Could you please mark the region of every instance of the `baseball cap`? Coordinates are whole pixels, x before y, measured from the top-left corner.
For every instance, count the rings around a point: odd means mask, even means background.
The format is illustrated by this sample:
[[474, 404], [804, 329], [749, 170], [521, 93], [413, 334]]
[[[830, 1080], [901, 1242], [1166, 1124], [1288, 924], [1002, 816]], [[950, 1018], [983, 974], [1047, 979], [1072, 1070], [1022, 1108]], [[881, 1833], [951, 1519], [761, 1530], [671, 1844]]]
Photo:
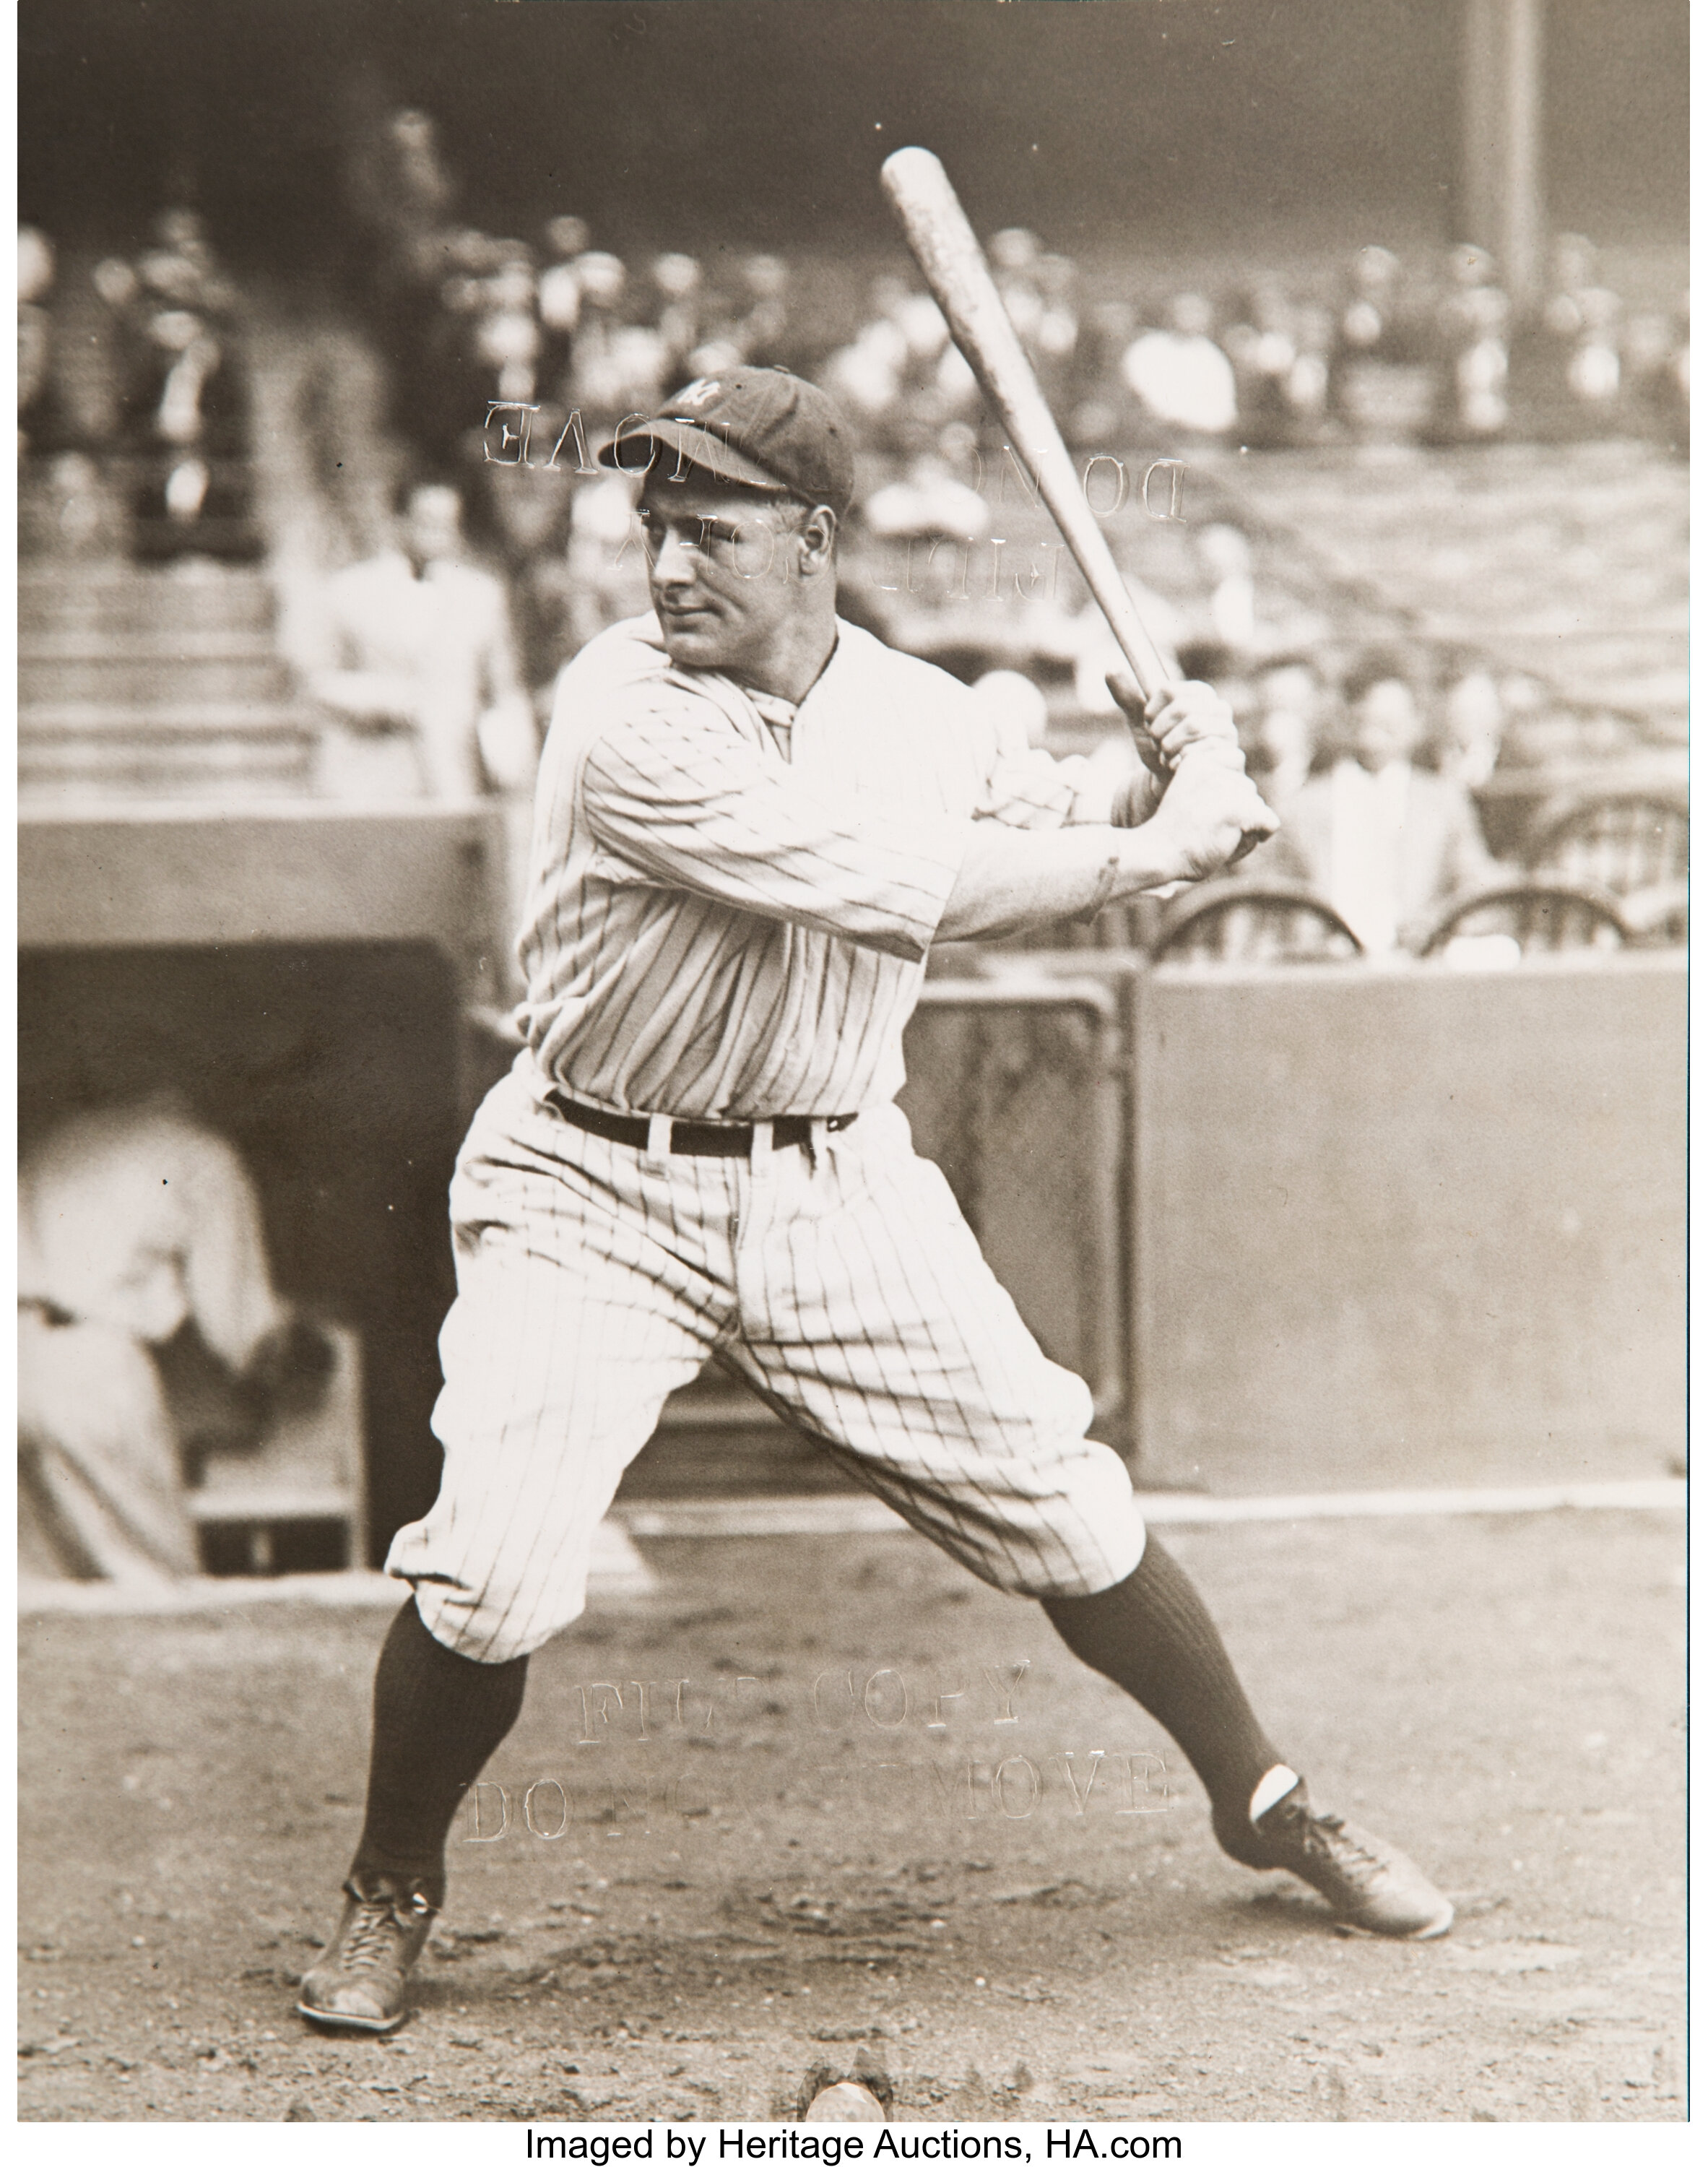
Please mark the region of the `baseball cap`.
[[854, 466], [848, 428], [831, 400], [814, 384], [780, 368], [737, 367], [696, 379], [668, 399], [654, 418], [619, 428], [618, 434], [597, 454], [601, 465], [637, 476], [654, 468], [669, 475], [690, 465], [738, 486], [784, 492], [845, 517], [854, 495]]

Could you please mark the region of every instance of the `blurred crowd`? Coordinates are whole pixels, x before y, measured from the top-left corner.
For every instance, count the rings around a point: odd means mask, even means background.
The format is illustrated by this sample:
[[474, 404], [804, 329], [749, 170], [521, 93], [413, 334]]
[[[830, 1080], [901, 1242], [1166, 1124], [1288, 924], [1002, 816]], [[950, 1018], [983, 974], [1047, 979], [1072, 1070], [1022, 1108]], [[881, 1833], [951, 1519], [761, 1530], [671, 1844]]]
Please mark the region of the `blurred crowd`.
[[[714, 268], [679, 250], [624, 260], [574, 211], [556, 209], [528, 234], [494, 236], [458, 217], [458, 189], [429, 114], [393, 111], [352, 148], [346, 186], [372, 259], [362, 293], [389, 384], [389, 427], [418, 468], [459, 488], [471, 538], [505, 576], [523, 681], [541, 691], [562, 661], [605, 624], [645, 605], [644, 572], [624, 484], [594, 468], [591, 454], [626, 416], [644, 413], [679, 382], [743, 362], [779, 363], [813, 376], [835, 395], [875, 458], [851, 538], [849, 607], [889, 632], [955, 599], [955, 548], [976, 545], [992, 531], [991, 461], [1002, 456], [976, 384], [933, 299], [893, 271], [875, 277], [860, 308], [838, 315], [807, 267], [768, 252], [721, 257]], [[1006, 305], [1067, 437], [1081, 452], [1150, 444], [1183, 455], [1200, 448], [1642, 433], [1682, 447], [1687, 426], [1687, 316], [1630, 310], [1600, 281], [1594, 249], [1578, 236], [1559, 237], [1543, 302], [1515, 313], [1488, 252], [1471, 246], [1408, 262], [1383, 246], [1364, 247], [1336, 275], [1296, 290], [1274, 278], [1228, 293], [1177, 291], [1122, 300], [1026, 229], [991, 235], [987, 252]], [[1320, 640], [1332, 628], [1305, 611], [1258, 623], [1250, 543], [1225, 522], [1195, 535], [1204, 607], [1189, 622], [1153, 596], [1166, 632], [1216, 638], [1242, 656]], [[1066, 665], [1081, 709], [1113, 715], [1102, 676], [1112, 656], [1100, 623], [1070, 578], [1065, 593], [1023, 595], [1026, 660]], [[908, 557], [908, 611], [882, 599], [888, 580], [860, 564], [860, 546], [939, 538], [956, 546]]]
[[[993, 535], [1003, 447], [933, 299], [893, 271], [875, 277], [857, 310], [828, 306], [821, 271], [771, 253], [722, 254], [714, 267], [674, 250], [626, 261], [568, 208], [524, 236], [494, 236], [467, 222], [431, 115], [400, 109], [351, 142], [345, 179], [362, 252], [356, 299], [382, 368], [400, 481], [389, 532], [355, 538], [356, 562], [330, 574], [300, 681], [327, 716], [321, 787], [343, 796], [525, 794], [557, 670], [605, 625], [648, 607], [629, 486], [591, 456], [617, 426], [689, 379], [744, 363], [780, 363], [816, 378], [838, 399], [871, 454], [843, 564], [846, 612], [993, 688], [1014, 727], [1038, 738], [1063, 714], [1116, 722], [1103, 672], [1119, 660], [1091, 598], [1046, 543], [1047, 575]], [[1467, 246], [1412, 261], [1372, 245], [1319, 281], [1109, 298], [1109, 283], [1018, 226], [989, 236], [991, 270], [1052, 408], [1081, 458], [1147, 446], [1178, 459], [1205, 448], [1643, 435], [1682, 449], [1688, 436], [1688, 315], [1632, 309], [1604, 282], [1587, 239], [1558, 236], [1541, 301], [1516, 310], [1487, 251]], [[194, 210], [161, 211], [142, 251], [97, 264], [92, 283], [114, 385], [104, 414], [78, 398], [58, 340], [55, 249], [38, 230], [19, 233], [19, 453], [51, 464], [67, 534], [103, 460], [122, 474], [138, 554], [244, 554], [250, 405], [241, 298]], [[1338, 772], [1336, 807], [1353, 805], [1364, 709], [1409, 710], [1402, 765], [1451, 794], [1481, 789], [1500, 762], [1543, 760], [1563, 726], [1576, 753], [1598, 750], [1545, 686], [1465, 655], [1390, 655], [1376, 687], [1324, 599], [1261, 589], [1251, 538], [1229, 517], [1169, 529], [1177, 560], [1171, 592], [1145, 595], [1146, 620], [1188, 673], [1216, 681], [1234, 704], [1252, 770], [1306, 836], [1317, 787]], [[1448, 855], [1483, 847], [1456, 813], [1441, 829]], [[1621, 723], [1607, 718], [1605, 752], [1625, 750]], [[1373, 945], [1399, 937], [1378, 911]], [[1150, 559], [1122, 566], [1141, 585]]]
[[[1683, 443], [1688, 412], [1688, 299], [1668, 312], [1630, 306], [1602, 280], [1594, 244], [1578, 234], [1556, 236], [1543, 294], [1532, 308], [1515, 309], [1488, 250], [1467, 245], [1409, 259], [1374, 244], [1323, 278], [1255, 278], [1236, 289], [1119, 296], [1028, 230], [1010, 227], [989, 236], [987, 254], [1009, 314], [1070, 441], [1091, 447], [1140, 442], [1311, 443], [1367, 437], [1438, 442], [1639, 432]], [[394, 423], [437, 463], [483, 454], [482, 419], [488, 401], [537, 405], [537, 441], [578, 411], [590, 435], [641, 411], [677, 382], [743, 361], [779, 363], [814, 375], [842, 401], [875, 448], [911, 455], [935, 448], [944, 430], [981, 425], [978, 391], [933, 302], [908, 278], [881, 273], [852, 326], [803, 302], [790, 263], [773, 253], [739, 256], [716, 269], [675, 250], [631, 263], [599, 245], [585, 219], [567, 212], [547, 218], [534, 238], [494, 236], [454, 219], [457, 189], [427, 114], [397, 111], [352, 156], [350, 184], [355, 212], [378, 247], [375, 312], [394, 369]]]
[[[992, 236], [988, 253], [1008, 311], [1069, 440], [1083, 448], [1163, 441], [1172, 449], [1222, 443], [1262, 447], [1374, 440], [1442, 443], [1639, 434], [1683, 448], [1688, 434], [1688, 299], [1670, 313], [1629, 308], [1600, 278], [1594, 246], [1581, 236], [1561, 234], [1552, 249], [1547, 290], [1533, 310], [1515, 310], [1489, 251], [1468, 245], [1409, 263], [1380, 245], [1360, 249], [1335, 284], [1293, 288], [1275, 278], [1219, 297], [1188, 289], [1145, 299], [1088, 299], [1081, 268], [1020, 228]], [[852, 339], [825, 358], [822, 377], [885, 448], [912, 453], [946, 427], [977, 421], [980, 403], [970, 376], [931, 299], [889, 275], [875, 282], [866, 319]]]
[[1282, 833], [1243, 862], [1246, 877], [1297, 880], [1326, 898], [1372, 955], [1416, 945], [1448, 898], [1492, 882], [1500, 869], [1486, 841], [1471, 792], [1490, 776], [1499, 755], [1507, 707], [1502, 687], [1487, 670], [1465, 658], [1432, 659], [1398, 648], [1363, 648], [1326, 666], [1321, 654], [1276, 654], [1247, 674], [1227, 650], [1187, 652], [1182, 665], [1219, 685], [1233, 705], [1249, 769], [1283, 819]]
[[89, 274], [97, 307], [96, 330], [80, 319], [82, 337], [101, 346], [106, 365], [98, 380], [81, 369], [55, 305], [58, 265], [52, 241], [34, 227], [19, 230], [19, 455], [48, 462], [61, 527], [74, 545], [96, 533], [108, 516], [107, 493], [116, 488], [131, 549], [145, 559], [189, 554], [237, 558], [257, 555], [246, 467], [251, 416], [240, 294], [217, 257], [200, 215], [188, 207], [168, 207], [152, 220], [147, 245], [133, 257], [108, 256]]
[[[463, 475], [472, 520], [517, 564], [567, 532], [572, 490], [521, 492], [493, 469], [494, 432], [526, 425], [535, 466], [544, 447], [557, 472], [586, 478], [589, 447], [682, 380], [743, 362], [775, 363], [814, 376], [841, 401], [871, 449], [920, 464], [915, 485], [948, 495], [967, 443], [987, 428], [976, 386], [934, 303], [913, 279], [884, 271], [853, 312], [775, 252], [721, 255], [715, 267], [675, 249], [626, 262], [574, 210], [557, 209], [528, 235], [494, 236], [457, 217], [458, 188], [428, 113], [392, 110], [350, 143], [345, 185], [364, 253], [357, 294], [389, 377], [391, 428], [426, 468]], [[1256, 277], [1228, 289], [1127, 292], [1018, 226], [990, 236], [987, 253], [1009, 314], [1070, 442], [1081, 448], [1306, 445], [1369, 440], [1448, 442], [1640, 434], [1684, 448], [1688, 435], [1688, 298], [1668, 310], [1631, 305], [1604, 279], [1594, 244], [1575, 233], [1556, 236], [1540, 298], [1517, 309], [1489, 251], [1470, 245], [1406, 257], [1374, 244], [1322, 274]], [[56, 358], [55, 250], [38, 230], [19, 231], [19, 432], [27, 452], [124, 450], [160, 453], [160, 511], [181, 522], [208, 517], [225, 456], [242, 451], [248, 417], [239, 298], [195, 210], [162, 209], [135, 258], [109, 257], [93, 271], [120, 382], [104, 426], [78, 412]]]

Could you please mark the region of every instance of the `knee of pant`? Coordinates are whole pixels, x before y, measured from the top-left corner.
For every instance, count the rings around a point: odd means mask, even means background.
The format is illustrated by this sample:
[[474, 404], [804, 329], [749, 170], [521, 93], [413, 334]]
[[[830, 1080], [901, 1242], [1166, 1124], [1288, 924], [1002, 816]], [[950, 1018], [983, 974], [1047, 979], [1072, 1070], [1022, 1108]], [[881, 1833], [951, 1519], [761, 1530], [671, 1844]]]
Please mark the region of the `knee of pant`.
[[1023, 1592], [1043, 1602], [1080, 1599], [1103, 1593], [1130, 1578], [1142, 1560], [1147, 1533], [1141, 1521], [1137, 1527], [1135, 1541], [1129, 1547], [1108, 1547], [1098, 1559], [1080, 1559], [1074, 1570], [1051, 1574], [1046, 1584], [1032, 1585]]
[[1073, 1511], [1034, 1523], [1026, 1541], [1004, 1543], [963, 1559], [980, 1577], [1005, 1592], [1037, 1599], [1077, 1598], [1101, 1592], [1129, 1577], [1142, 1559], [1146, 1540], [1145, 1524], [1129, 1493], [1124, 1499], [1110, 1498], [1099, 1513]]
[[416, 1608], [425, 1627], [444, 1647], [475, 1662], [497, 1666], [531, 1653], [574, 1622], [584, 1607], [584, 1596], [568, 1593], [557, 1602], [525, 1595], [522, 1590], [493, 1584], [477, 1595], [457, 1587], [418, 1582], [415, 1585]]

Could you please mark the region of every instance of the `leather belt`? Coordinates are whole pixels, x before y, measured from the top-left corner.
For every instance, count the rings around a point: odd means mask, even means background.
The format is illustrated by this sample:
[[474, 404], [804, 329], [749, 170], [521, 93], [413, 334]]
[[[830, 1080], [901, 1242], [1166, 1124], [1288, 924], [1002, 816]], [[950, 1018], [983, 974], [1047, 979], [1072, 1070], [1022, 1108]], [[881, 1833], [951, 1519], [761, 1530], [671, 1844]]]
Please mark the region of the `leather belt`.
[[[672, 1154], [751, 1157], [755, 1124], [727, 1124], [674, 1118], [669, 1122]], [[642, 1150], [648, 1144], [652, 1124], [647, 1116], [621, 1115], [579, 1103], [554, 1089], [546, 1094], [546, 1102], [561, 1116], [587, 1132]], [[769, 1124], [774, 1149], [808, 1144], [814, 1125], [813, 1117], [796, 1115], [776, 1117]], [[859, 1118], [856, 1113], [825, 1119], [824, 1128], [833, 1132], [847, 1129]]]

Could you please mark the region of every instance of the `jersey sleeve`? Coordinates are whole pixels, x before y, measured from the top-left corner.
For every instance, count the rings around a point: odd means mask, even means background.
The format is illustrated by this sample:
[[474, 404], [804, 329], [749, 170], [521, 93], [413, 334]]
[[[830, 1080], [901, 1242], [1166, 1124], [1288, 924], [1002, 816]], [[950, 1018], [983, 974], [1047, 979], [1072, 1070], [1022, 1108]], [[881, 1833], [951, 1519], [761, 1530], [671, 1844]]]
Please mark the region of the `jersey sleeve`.
[[759, 915], [829, 934], [912, 962], [923, 959], [959, 872], [969, 834], [968, 823], [948, 813], [902, 817], [868, 797], [833, 802], [784, 766], [767, 760], [711, 706], [658, 702], [645, 705], [602, 731], [587, 750], [582, 771], [582, 803], [600, 853], [595, 869], [605, 877], [687, 891]]
[[[1040, 748], [1028, 748], [1023, 751], [1000, 750], [987, 771], [975, 817], [995, 819], [1020, 829], [1052, 829], [1078, 821], [1108, 818], [1108, 789], [1097, 798], [1092, 771], [1084, 756], [1075, 755], [1058, 759]], [[1094, 797], [1103, 809], [1092, 809]]]

